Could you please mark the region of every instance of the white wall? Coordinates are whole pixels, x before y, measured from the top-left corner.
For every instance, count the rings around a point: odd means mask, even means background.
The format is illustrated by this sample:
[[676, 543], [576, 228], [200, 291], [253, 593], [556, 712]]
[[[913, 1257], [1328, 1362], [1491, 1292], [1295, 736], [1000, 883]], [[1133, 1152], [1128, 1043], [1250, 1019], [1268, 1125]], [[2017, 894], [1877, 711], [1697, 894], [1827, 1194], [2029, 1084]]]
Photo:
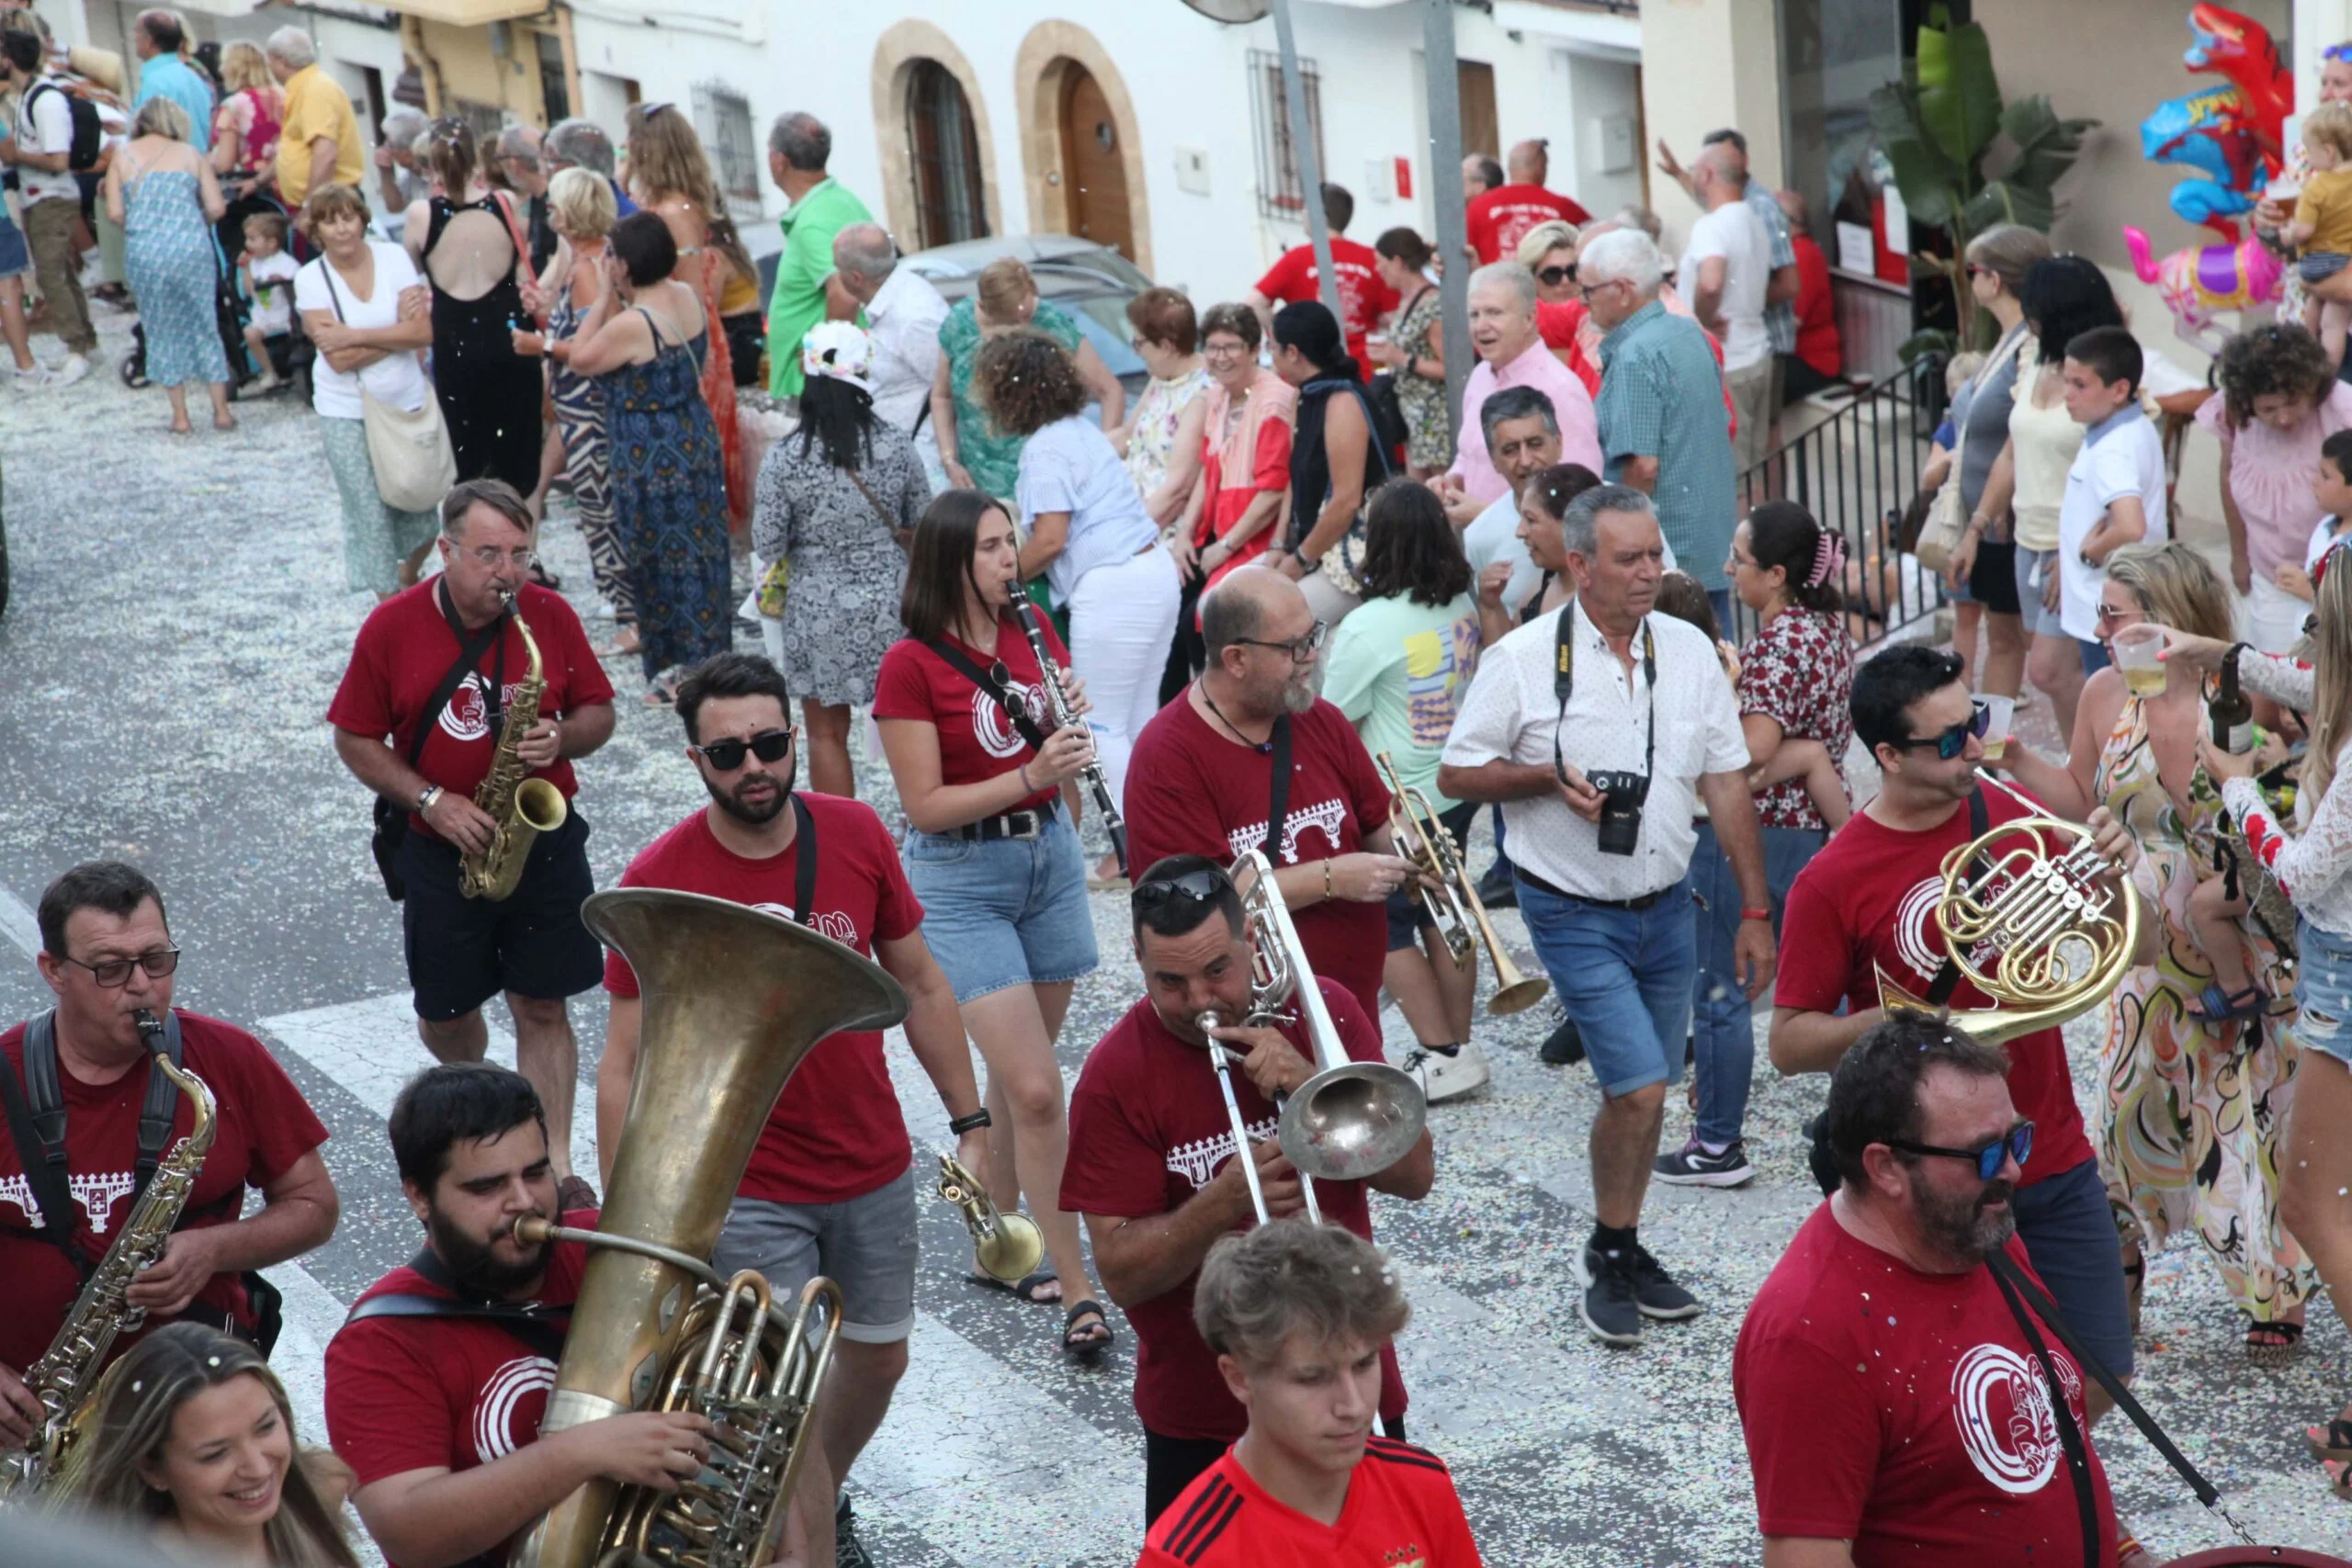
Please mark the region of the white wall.
[[[1639, 72], [1634, 65], [1587, 54], [1563, 52], [1560, 57], [1567, 67], [1567, 97], [1575, 120], [1574, 162], [1568, 164], [1558, 146], [1553, 148], [1556, 183], [1597, 216], [1644, 199], [1643, 166], [1648, 157], [1640, 134]], [[1613, 174], [1600, 173], [1603, 119], [1614, 116], [1623, 116], [1634, 125], [1633, 166]]]

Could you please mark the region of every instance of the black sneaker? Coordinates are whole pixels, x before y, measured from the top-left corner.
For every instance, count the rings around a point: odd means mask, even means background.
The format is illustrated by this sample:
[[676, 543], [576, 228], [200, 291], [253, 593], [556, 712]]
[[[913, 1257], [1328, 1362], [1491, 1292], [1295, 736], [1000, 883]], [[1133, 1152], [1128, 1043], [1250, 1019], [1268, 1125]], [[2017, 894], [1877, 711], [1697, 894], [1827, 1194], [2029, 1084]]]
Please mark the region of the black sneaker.
[[1658, 1155], [1654, 1165], [1654, 1179], [1670, 1185], [1728, 1188], [1740, 1186], [1752, 1179], [1756, 1172], [1745, 1156], [1743, 1140], [1733, 1140], [1721, 1154], [1709, 1154], [1694, 1137], [1679, 1151]]
[[1574, 1018], [1564, 1016], [1560, 1023], [1546, 1039], [1540, 1049], [1540, 1059], [1547, 1064], [1560, 1066], [1573, 1065], [1585, 1060], [1586, 1051]]
[[863, 1545], [856, 1533], [852, 1507], [846, 1493], [838, 1495], [835, 1522], [836, 1542], [835, 1568], [874, 1568], [874, 1561]]
[[1644, 1310], [1638, 1302], [1631, 1258], [1604, 1257], [1589, 1244], [1577, 1255], [1577, 1275], [1584, 1289], [1579, 1306], [1579, 1314], [1591, 1335], [1612, 1347], [1631, 1347], [1640, 1343]]
[[1698, 1299], [1674, 1280], [1652, 1255], [1637, 1243], [1633, 1250], [1629, 1271], [1632, 1289], [1640, 1314], [1656, 1319], [1677, 1320], [1697, 1316], [1703, 1309]]

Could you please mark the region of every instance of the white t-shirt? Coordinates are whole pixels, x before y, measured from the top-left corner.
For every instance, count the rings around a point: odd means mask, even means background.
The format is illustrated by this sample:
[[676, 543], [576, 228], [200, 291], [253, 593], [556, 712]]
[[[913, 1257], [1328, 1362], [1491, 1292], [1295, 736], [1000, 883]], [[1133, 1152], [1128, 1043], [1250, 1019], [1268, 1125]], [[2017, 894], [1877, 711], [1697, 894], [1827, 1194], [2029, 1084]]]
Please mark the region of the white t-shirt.
[[1719, 255], [1725, 260], [1725, 278], [1719, 310], [1724, 324], [1723, 343], [1725, 370], [1742, 370], [1764, 359], [1771, 350], [1763, 318], [1770, 276], [1771, 238], [1760, 218], [1742, 201], [1732, 201], [1709, 212], [1694, 222], [1677, 276], [1677, 288], [1686, 300], [1694, 299], [1699, 287], [1701, 262]]
[[[356, 328], [382, 328], [396, 324], [400, 292], [422, 282], [404, 248], [371, 239], [375, 270], [372, 296], [363, 300], [339, 274], [330, 287], [324, 255], [301, 266], [295, 279], [294, 305], [298, 310], [335, 312], [338, 301], [342, 323]], [[321, 355], [313, 367], [314, 410], [323, 417], [363, 418], [362, 386], [380, 401], [401, 411], [418, 410], [433, 393], [413, 351], [393, 353], [356, 373], [334, 370]]]
[[2307, 547], [2304, 563], [2305, 572], [2310, 573], [2326, 554], [2339, 540], [2338, 529], [2343, 525], [2343, 520], [2331, 516], [2324, 516], [2315, 525]]
[[[18, 97], [17, 139], [21, 151], [49, 154], [70, 153], [72, 143], [72, 112], [65, 88], [59, 78], [45, 74]], [[18, 166], [20, 187], [26, 207], [49, 197], [79, 200], [79, 185], [71, 171], [46, 171], [27, 164]]]
[[268, 337], [291, 331], [293, 310], [291, 285], [298, 276], [299, 267], [288, 253], [281, 250], [268, 256], [253, 259], [247, 266], [254, 295], [252, 322]]
[[2086, 641], [2098, 638], [2097, 615], [2105, 572], [2080, 560], [2081, 547], [2118, 497], [2137, 496], [2147, 524], [2141, 543], [2158, 544], [2168, 538], [2165, 474], [2161, 438], [2156, 427], [2134, 403], [2086, 434], [2069, 469], [2060, 515], [2061, 619], [2065, 635]]

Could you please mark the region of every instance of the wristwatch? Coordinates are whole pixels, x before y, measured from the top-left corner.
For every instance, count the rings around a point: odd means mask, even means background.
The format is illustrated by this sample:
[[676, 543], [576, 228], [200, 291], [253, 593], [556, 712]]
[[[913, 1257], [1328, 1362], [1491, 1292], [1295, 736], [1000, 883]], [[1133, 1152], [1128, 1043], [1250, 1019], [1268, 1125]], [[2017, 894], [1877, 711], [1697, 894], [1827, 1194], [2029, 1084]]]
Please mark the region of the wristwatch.
[[442, 787], [437, 784], [428, 784], [419, 794], [416, 800], [415, 808], [420, 815], [426, 813], [443, 792]]

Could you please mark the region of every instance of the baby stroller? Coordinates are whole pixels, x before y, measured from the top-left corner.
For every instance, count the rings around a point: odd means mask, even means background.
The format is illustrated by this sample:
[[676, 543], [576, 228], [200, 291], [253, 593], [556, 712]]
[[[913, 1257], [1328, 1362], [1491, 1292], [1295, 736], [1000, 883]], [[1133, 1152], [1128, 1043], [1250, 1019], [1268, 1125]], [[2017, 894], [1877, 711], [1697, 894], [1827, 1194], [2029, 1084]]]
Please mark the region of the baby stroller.
[[[256, 190], [232, 202], [214, 230], [216, 324], [231, 370], [230, 393], [232, 401], [247, 384], [261, 378], [265, 367], [254, 364], [243, 335], [252, 310], [240, 291], [232, 256], [243, 251], [243, 227], [245, 218], [259, 211], [284, 214], [285, 209], [273, 197]], [[293, 333], [269, 341], [274, 371], [282, 378], [294, 383], [305, 400], [309, 398], [309, 374], [315, 352], [301, 333], [298, 317]], [[133, 389], [147, 387], [145, 332], [141, 321], [133, 326], [133, 345], [119, 367], [123, 383]], [[232, 242], [236, 250], [223, 248]]]

